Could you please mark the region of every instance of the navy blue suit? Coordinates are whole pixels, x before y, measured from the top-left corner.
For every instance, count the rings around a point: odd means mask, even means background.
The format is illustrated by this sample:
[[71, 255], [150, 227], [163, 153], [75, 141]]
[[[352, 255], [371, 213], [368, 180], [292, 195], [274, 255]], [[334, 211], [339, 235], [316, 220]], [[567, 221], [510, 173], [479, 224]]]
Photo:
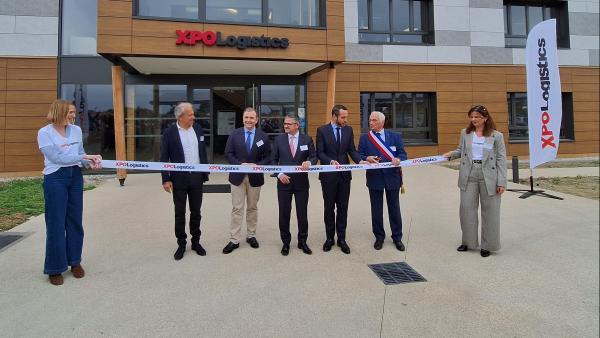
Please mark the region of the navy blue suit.
[[[328, 240], [333, 240], [336, 233], [338, 237], [338, 241], [345, 241], [345, 237], [347, 224], [347, 213], [349, 201], [352, 175], [351, 171], [340, 171], [342, 172], [319, 173], [319, 179], [321, 182], [324, 204], [324, 220], [326, 231], [326, 236]], [[354, 141], [353, 129], [348, 126], [340, 128], [341, 140], [338, 142], [331, 124], [329, 123], [318, 128], [316, 145], [317, 151], [317, 155], [322, 165], [329, 165], [333, 159], [341, 164], [349, 164], [349, 155], [355, 163], [360, 163], [360, 154], [357, 152]], [[337, 218], [336, 215], [336, 204], [337, 206]]]
[[[293, 196], [295, 200], [297, 221], [298, 225], [298, 243], [305, 244], [308, 236], [308, 231], [307, 208], [309, 196], [309, 182], [308, 173], [304, 172], [298, 173], [286, 173], [290, 178], [290, 184], [285, 184], [281, 183], [278, 178], [277, 184], [279, 212], [279, 221], [280, 235], [283, 243], [289, 245], [291, 240], [290, 227], [291, 203]], [[272, 158], [273, 165], [300, 165], [306, 161], [310, 161], [313, 166], [317, 163], [315, 148], [311, 137], [307, 135], [299, 134], [296, 147], [295, 156], [292, 157], [288, 139], [288, 134], [282, 134], [275, 137]]]
[[[200, 211], [202, 202], [203, 192], [203, 183], [208, 180], [208, 173], [200, 172], [177, 172], [161, 171], [163, 184], [171, 180], [173, 187], [172, 192], [175, 209], [175, 234], [179, 245], [185, 245], [187, 236], [185, 231], [186, 209], [186, 203], [189, 197], [190, 220], [189, 223], [192, 244], [199, 243], [201, 233], [200, 228], [201, 215]], [[160, 162], [185, 163], [185, 157], [181, 140], [178, 129], [177, 124], [174, 123], [164, 131], [162, 136], [160, 154]], [[198, 125], [194, 123], [193, 127], [197, 138], [200, 163], [208, 163], [202, 128]]]
[[[271, 162], [271, 148], [268, 135], [257, 128], [255, 128], [253, 143], [249, 154], [246, 147], [246, 129], [243, 127], [234, 130], [228, 138], [225, 148], [225, 156], [230, 164], [237, 165], [244, 163], [254, 163], [258, 165], [269, 165]], [[236, 173], [229, 173], [229, 182], [238, 187], [242, 182], [245, 176], [248, 175], [249, 186], [256, 187], [264, 185], [264, 175], [261, 173], [252, 174]]]
[[[399, 194], [402, 183], [402, 172], [400, 167], [397, 168], [374, 169], [366, 171], [366, 184], [369, 190], [371, 206], [372, 230], [377, 240], [382, 241], [385, 239], [385, 231], [383, 227], [383, 192], [385, 191], [393, 242], [401, 241], [402, 235], [402, 223], [400, 209]], [[406, 160], [407, 156], [401, 135], [397, 133], [386, 130], [384, 130], [385, 144], [391, 148], [393, 155], [401, 160]], [[358, 148], [362, 160], [366, 160], [367, 156], [379, 156], [382, 162], [392, 162], [385, 157], [371, 141], [366, 133], [361, 135]]]

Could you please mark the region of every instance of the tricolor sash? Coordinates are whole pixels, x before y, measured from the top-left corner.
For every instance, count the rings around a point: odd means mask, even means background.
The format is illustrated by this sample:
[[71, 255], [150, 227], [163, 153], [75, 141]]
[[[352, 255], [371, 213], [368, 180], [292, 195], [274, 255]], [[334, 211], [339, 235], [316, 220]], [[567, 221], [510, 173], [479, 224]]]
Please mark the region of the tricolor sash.
[[394, 153], [390, 147], [382, 141], [383, 140], [372, 131], [371, 130], [368, 134], [369, 139], [373, 145], [377, 148], [380, 153], [390, 161], [392, 161], [394, 157]]

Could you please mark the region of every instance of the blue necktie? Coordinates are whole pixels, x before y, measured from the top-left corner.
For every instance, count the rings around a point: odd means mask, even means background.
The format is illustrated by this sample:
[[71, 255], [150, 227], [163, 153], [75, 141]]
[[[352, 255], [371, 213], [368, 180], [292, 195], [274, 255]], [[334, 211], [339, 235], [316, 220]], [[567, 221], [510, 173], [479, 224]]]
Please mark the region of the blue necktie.
[[252, 132], [250, 131], [247, 132], [246, 143], [246, 148], [248, 153], [250, 153], [252, 145], [251, 140], [251, 138]]
[[341, 146], [341, 133], [340, 129], [342, 129], [338, 126], [337, 128], [336, 126], [336, 138], [338, 150]]

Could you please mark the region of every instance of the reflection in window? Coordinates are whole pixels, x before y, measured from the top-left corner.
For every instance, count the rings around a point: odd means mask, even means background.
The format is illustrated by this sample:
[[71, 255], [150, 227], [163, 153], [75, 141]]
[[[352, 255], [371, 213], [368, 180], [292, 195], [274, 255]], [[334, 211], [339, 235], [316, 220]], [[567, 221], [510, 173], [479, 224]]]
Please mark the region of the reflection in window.
[[260, 121], [260, 127], [265, 133], [272, 134], [276, 134], [283, 133], [283, 120], [286, 115], [298, 115], [300, 122], [300, 133], [306, 133], [306, 118], [304, 85], [263, 85], [260, 87], [261, 103], [259, 107]]
[[167, 1], [161, 0], [138, 0], [138, 15], [142, 16], [157, 17], [179, 18], [184, 19], [198, 19], [198, 0], [171, 0]]
[[[509, 138], [511, 141], [518, 140], [528, 140], [528, 121], [527, 98], [527, 93], [507, 93], [507, 98], [509, 117]], [[574, 139], [573, 114], [573, 108], [572, 93], [562, 92], [562, 118], [560, 134], [560, 139]]]
[[236, 22], [255, 23], [262, 23], [262, 11], [261, 0], [206, 0], [206, 19], [212, 21]]
[[362, 42], [411, 44], [429, 44], [433, 43], [433, 21], [432, 17], [433, 13], [431, 1], [409, 0], [358, 0], [359, 15], [358, 19], [359, 29], [359, 41]]
[[96, 55], [96, 37], [97, 7], [96, 0], [63, 0], [62, 7], [62, 55]]
[[320, 0], [268, 0], [268, 22], [271, 23], [286, 25], [305, 26], [320, 26]]
[[73, 102], [76, 106], [77, 112], [75, 124], [81, 127], [83, 136], [84, 147], [87, 153], [96, 154], [100, 154], [107, 159], [115, 159], [114, 115], [111, 85], [75, 84], [63, 84], [61, 87], [62, 98]]
[[127, 100], [126, 105], [126, 136], [129, 149], [135, 149], [135, 160], [144, 161], [158, 161], [160, 152], [160, 138], [165, 129], [171, 124], [175, 122], [174, 111], [175, 106], [180, 102], [187, 101], [187, 86], [183, 85], [128, 85], [126, 89]]
[[431, 142], [435, 142], [435, 114], [434, 110], [435, 102], [435, 93], [361, 93], [361, 113], [362, 131], [365, 132], [369, 130], [368, 117], [372, 111], [380, 111], [387, 117], [383, 128], [400, 131], [406, 143]]

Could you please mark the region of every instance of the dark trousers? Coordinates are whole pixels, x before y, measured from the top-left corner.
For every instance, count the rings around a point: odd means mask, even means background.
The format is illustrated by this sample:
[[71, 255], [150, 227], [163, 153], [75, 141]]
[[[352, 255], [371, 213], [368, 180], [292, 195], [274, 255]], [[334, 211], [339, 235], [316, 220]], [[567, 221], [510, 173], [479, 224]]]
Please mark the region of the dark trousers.
[[177, 243], [181, 246], [186, 245], [186, 240], [187, 236], [185, 231], [186, 215], [186, 201], [189, 200], [190, 219], [189, 224], [191, 239], [192, 244], [199, 243], [201, 232], [200, 228], [201, 216], [201, 209], [203, 193], [203, 178], [202, 173], [183, 173], [173, 184], [173, 196], [175, 215], [175, 235], [177, 239]]
[[[324, 220], [326, 231], [326, 236], [328, 240], [333, 240], [336, 233], [337, 233], [338, 241], [345, 241], [345, 237], [347, 224], [347, 216], [350, 193], [351, 181], [346, 181], [341, 179], [339, 180], [321, 182], [324, 204]], [[336, 206], [337, 208], [337, 217], [336, 214]]]
[[[400, 210], [399, 193], [399, 189], [389, 190], [385, 188], [385, 192], [387, 203], [388, 213], [392, 235], [391, 237], [394, 242], [402, 240], [402, 222]], [[369, 193], [371, 205], [372, 231], [377, 240], [383, 241], [385, 238], [385, 231], [383, 225], [383, 196], [384, 190], [379, 190], [369, 189]]]
[[307, 204], [308, 206], [309, 193], [308, 189], [296, 189], [292, 186], [290, 190], [286, 190], [278, 189], [279, 221], [280, 236], [283, 243], [289, 245], [291, 241], [290, 224], [291, 208], [292, 196], [295, 200], [296, 212], [298, 227], [298, 243], [306, 243], [308, 235]]
[[80, 168], [75, 166], [61, 168], [52, 174], [45, 175], [43, 183], [45, 204], [46, 242], [46, 252], [44, 268], [44, 273], [50, 275], [59, 274], [67, 270], [69, 266], [75, 266], [80, 265], [84, 234], [82, 223], [83, 197], [83, 179]]

